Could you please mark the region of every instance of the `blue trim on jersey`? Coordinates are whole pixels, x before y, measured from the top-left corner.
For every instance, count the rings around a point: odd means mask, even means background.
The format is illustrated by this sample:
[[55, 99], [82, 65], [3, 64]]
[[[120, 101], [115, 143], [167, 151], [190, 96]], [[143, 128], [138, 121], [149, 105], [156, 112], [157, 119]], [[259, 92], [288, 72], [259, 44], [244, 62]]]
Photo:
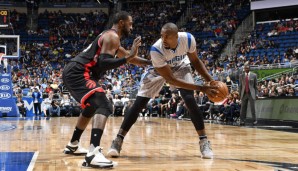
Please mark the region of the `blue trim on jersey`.
[[153, 46], [151, 46], [150, 51], [155, 51], [161, 54], [162, 55], [163, 55], [160, 51], [160, 50]]
[[188, 49], [190, 49], [191, 45], [191, 34], [189, 33], [187, 33], [188, 43]]

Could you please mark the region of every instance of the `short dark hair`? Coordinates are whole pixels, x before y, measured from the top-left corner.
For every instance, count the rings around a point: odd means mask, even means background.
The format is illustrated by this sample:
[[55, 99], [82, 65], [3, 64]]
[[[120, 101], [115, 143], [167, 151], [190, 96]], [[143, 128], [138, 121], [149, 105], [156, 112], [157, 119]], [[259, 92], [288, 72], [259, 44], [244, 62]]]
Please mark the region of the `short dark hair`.
[[131, 16], [128, 12], [124, 11], [120, 11], [116, 13], [113, 19], [113, 24], [119, 24], [117, 23], [121, 20], [127, 20], [129, 16]]
[[178, 29], [177, 25], [173, 23], [167, 23], [163, 25], [162, 29], [168, 30], [169, 31], [173, 33], [178, 33], [179, 30]]

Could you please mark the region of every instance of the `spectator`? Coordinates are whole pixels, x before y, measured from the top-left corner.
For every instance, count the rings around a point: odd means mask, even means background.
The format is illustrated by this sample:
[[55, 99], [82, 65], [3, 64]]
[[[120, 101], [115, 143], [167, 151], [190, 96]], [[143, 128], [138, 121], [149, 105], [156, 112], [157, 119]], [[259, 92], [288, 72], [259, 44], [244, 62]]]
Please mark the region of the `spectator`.
[[57, 116], [60, 117], [60, 108], [59, 103], [55, 100], [53, 100], [49, 109], [49, 112], [50, 116], [55, 116], [53, 117]]
[[72, 107], [70, 99], [68, 94], [64, 94], [60, 103], [60, 105], [65, 116], [69, 116], [71, 112], [71, 105]]
[[287, 97], [288, 96], [296, 96], [295, 89], [292, 87], [290, 87], [288, 91]]
[[41, 94], [36, 87], [35, 89], [34, 87], [34, 93], [33, 91], [32, 95], [34, 106], [34, 111], [36, 116], [39, 115], [41, 115], [41, 104], [42, 100], [41, 98]]
[[21, 97], [17, 97], [17, 102], [16, 103], [20, 113], [23, 117], [26, 117], [26, 108], [24, 106], [24, 102]]
[[48, 99], [47, 97], [44, 101], [44, 106], [43, 104], [44, 110], [43, 109], [45, 116], [51, 116], [49, 114], [49, 110], [51, 106], [53, 99], [53, 91], [50, 91], [48, 95]]

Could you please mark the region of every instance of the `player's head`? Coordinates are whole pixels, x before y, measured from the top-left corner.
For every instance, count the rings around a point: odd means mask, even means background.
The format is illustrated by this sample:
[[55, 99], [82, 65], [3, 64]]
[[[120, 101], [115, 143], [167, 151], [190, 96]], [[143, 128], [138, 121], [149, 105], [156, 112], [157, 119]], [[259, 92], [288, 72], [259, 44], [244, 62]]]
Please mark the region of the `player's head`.
[[113, 25], [118, 25], [119, 30], [117, 31], [120, 31], [122, 35], [126, 37], [127, 35], [128, 37], [132, 30], [132, 23], [133, 23], [131, 15], [128, 12], [124, 11], [120, 11], [116, 13], [113, 19]]
[[161, 30], [161, 36], [162, 42], [164, 47], [168, 49], [173, 49], [177, 47], [178, 41], [178, 27], [173, 23], [167, 23], [164, 25], [163, 26]]

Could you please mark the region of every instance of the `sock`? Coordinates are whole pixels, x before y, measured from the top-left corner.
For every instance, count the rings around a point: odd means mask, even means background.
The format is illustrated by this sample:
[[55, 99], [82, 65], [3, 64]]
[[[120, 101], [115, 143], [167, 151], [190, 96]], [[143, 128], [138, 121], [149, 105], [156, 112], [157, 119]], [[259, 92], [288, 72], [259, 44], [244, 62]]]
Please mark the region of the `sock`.
[[101, 129], [94, 129], [94, 127], [91, 131], [91, 137], [90, 144], [93, 144], [94, 147], [96, 147], [100, 145], [100, 141], [103, 133], [103, 130]]
[[199, 138], [200, 140], [205, 139], [207, 139], [207, 136], [205, 135], [201, 135], [203, 136], [199, 136]]
[[124, 138], [124, 136], [120, 134], [119, 135], [118, 133], [116, 138], [120, 138], [122, 141]]
[[73, 133], [73, 135], [71, 139], [71, 143], [75, 142], [76, 140], [77, 142], [78, 143], [82, 134], [84, 130], [82, 130], [76, 127]]

